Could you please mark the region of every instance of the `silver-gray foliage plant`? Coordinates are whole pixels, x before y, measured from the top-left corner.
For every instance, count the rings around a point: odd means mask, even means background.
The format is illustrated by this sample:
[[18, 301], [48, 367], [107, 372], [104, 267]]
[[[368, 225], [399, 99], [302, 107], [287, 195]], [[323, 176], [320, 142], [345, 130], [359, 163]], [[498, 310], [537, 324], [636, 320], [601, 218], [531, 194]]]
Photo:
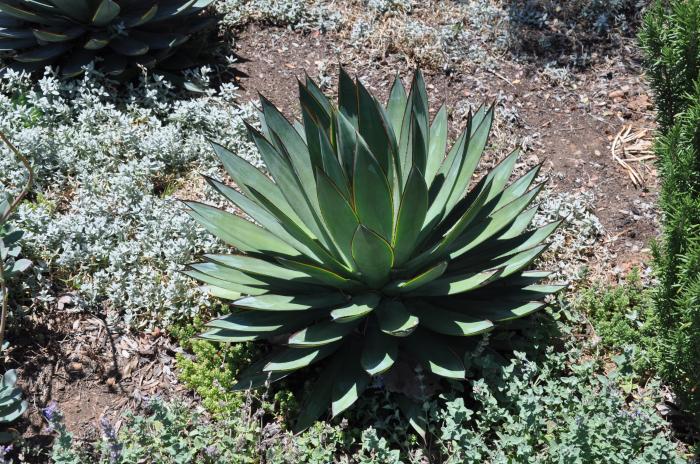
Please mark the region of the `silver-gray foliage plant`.
[[[209, 90], [195, 98], [178, 98], [178, 90], [162, 78], [155, 76], [143, 77], [126, 92], [116, 94], [111, 83], [94, 71], [89, 71], [81, 81], [65, 81], [48, 71], [35, 85], [27, 76], [9, 73], [0, 78], [0, 126], [33, 161], [37, 173], [36, 202], [22, 204], [17, 214], [17, 225], [26, 231], [24, 248], [60, 271], [75, 286], [76, 298], [89, 308], [110, 308], [110, 315], [129, 324], [151, 324], [159, 320], [169, 321], [194, 312], [209, 300], [177, 271], [195, 253], [219, 246], [180, 211], [175, 198], [169, 194], [187, 181], [187, 174], [198, 169], [215, 176], [220, 175], [207, 167], [214, 166], [207, 139], [223, 140], [245, 158], [260, 166], [257, 153], [244, 136], [243, 119], [253, 116], [254, 108], [234, 105], [235, 87], [226, 83], [218, 90]], [[21, 174], [3, 147], [0, 151], [0, 181], [14, 195], [22, 182]], [[204, 68], [188, 77], [207, 87], [209, 70]]]

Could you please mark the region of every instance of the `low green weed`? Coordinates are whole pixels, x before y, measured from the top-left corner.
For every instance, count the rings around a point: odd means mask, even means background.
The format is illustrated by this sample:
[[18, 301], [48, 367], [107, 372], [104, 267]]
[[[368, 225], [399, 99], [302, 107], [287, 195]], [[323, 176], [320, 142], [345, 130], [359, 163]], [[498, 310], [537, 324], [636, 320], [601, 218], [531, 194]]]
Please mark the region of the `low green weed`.
[[634, 370], [641, 373], [653, 368], [654, 335], [653, 290], [645, 288], [640, 278], [639, 271], [635, 269], [627, 277], [625, 281], [615, 287], [597, 283], [583, 290], [577, 299], [575, 305], [577, 309], [588, 316], [603, 347], [618, 353], [631, 348], [635, 353]]

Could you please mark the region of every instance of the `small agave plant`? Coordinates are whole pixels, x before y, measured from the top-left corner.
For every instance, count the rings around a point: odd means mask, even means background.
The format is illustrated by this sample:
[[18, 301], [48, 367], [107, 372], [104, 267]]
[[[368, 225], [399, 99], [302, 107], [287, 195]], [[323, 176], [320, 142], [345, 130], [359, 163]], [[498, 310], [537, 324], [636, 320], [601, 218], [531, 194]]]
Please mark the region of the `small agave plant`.
[[[5, 374], [0, 376], [0, 423], [11, 423], [20, 417], [27, 410], [27, 402], [22, 399], [22, 391], [16, 387], [17, 378], [15, 370], [8, 370]], [[2, 439], [4, 435], [0, 434], [0, 441], [7, 441]]]
[[0, 52], [10, 52], [15, 63], [14, 68], [32, 71], [56, 64], [65, 76], [75, 76], [82, 73], [85, 66], [94, 61], [98, 61], [98, 67], [103, 73], [119, 76], [139, 65], [151, 67], [173, 56], [177, 48], [189, 39], [192, 34], [205, 26], [209, 20], [194, 16], [214, 0], [0, 0]]
[[188, 212], [209, 231], [242, 253], [204, 255], [204, 262], [193, 264], [184, 272], [207, 285], [213, 295], [232, 301], [232, 313], [208, 323], [203, 339], [226, 342], [269, 341], [280, 346], [241, 374], [237, 389], [255, 388], [324, 360], [319, 377], [304, 399], [296, 429], [304, 429], [330, 408], [334, 417], [352, 405], [372, 380], [402, 360], [449, 379], [465, 379], [464, 357], [473, 345], [468, 338], [492, 330], [500, 322], [528, 315], [543, 307], [545, 297], [564, 287], [541, 283], [550, 273], [525, 269], [548, 247], [543, 242], [559, 226], [556, 222], [537, 229], [528, 228], [537, 208], [530, 206], [543, 185], [535, 185], [539, 166], [509, 184], [518, 155], [515, 151], [469, 189], [492, 126], [495, 107], [482, 107], [469, 116], [466, 129], [447, 153], [447, 112], [443, 106], [430, 124], [426, 88], [420, 72], [416, 72], [409, 94], [397, 77], [385, 107], [364, 86], [341, 70], [337, 108], [310, 79], [299, 87], [303, 124], [289, 122], [269, 101], [262, 97], [262, 131], [247, 127], [268, 170], [270, 177], [218, 144], [213, 146], [238, 190], [208, 177], [209, 184], [253, 221], [201, 203], [188, 202]]

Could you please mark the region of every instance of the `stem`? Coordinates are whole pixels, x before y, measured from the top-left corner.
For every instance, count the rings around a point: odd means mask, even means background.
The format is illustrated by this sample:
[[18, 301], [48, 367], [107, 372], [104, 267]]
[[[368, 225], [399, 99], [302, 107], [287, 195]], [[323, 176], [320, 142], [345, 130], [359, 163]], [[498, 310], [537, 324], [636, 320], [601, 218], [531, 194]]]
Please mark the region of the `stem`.
[[[0, 131], [0, 138], [21, 162], [28, 171], [28, 176], [27, 183], [19, 194], [11, 203], [8, 209], [0, 217], [0, 227], [2, 227], [18, 206], [28, 194], [34, 182], [34, 172], [28, 159], [13, 145], [2, 131]], [[0, 351], [4, 343], [4, 338], [6, 327], [8, 311], [8, 299], [9, 295], [5, 275], [4, 261], [0, 258], [0, 291], [2, 295], [2, 305], [0, 315]]]

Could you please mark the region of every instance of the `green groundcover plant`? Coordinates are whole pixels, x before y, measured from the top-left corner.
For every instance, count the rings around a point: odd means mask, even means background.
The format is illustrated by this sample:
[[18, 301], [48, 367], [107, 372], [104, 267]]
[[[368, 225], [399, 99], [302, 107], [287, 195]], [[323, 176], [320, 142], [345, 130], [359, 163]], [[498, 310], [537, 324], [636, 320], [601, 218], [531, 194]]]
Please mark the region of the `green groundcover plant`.
[[[179, 46], [188, 41], [192, 34], [205, 26], [210, 20], [195, 15], [211, 4], [212, 0], [3, 0], [0, 3], [0, 52], [9, 51], [14, 62], [13, 68], [33, 71], [51, 65], [58, 65], [63, 75], [74, 76], [82, 73], [85, 66], [96, 60], [101, 71], [111, 75], [121, 75], [139, 65], [150, 67], [171, 58], [171, 66], [178, 66], [177, 59], [172, 59]], [[185, 67], [187, 63], [181, 62], [181, 67]]]
[[209, 184], [254, 221], [199, 202], [187, 202], [190, 214], [211, 233], [245, 254], [210, 254], [184, 272], [206, 284], [213, 295], [232, 301], [233, 313], [210, 322], [202, 338], [215, 341], [240, 342], [265, 339], [284, 345], [257, 361], [239, 376], [238, 389], [256, 388], [325, 359], [322, 372], [303, 402], [297, 428], [306, 428], [331, 406], [333, 417], [350, 407], [374, 377], [388, 371], [398, 361], [423, 365], [432, 373], [449, 379], [465, 379], [464, 357], [474, 342], [472, 336], [492, 330], [499, 322], [526, 316], [545, 306], [543, 299], [563, 286], [540, 284], [550, 273], [523, 270], [547, 248], [543, 241], [560, 225], [558, 221], [536, 229], [527, 229], [536, 209], [530, 205], [543, 186], [536, 183], [539, 165], [508, 185], [519, 153], [513, 152], [468, 191], [492, 125], [495, 108], [483, 106], [469, 116], [467, 127], [447, 155], [447, 112], [443, 106], [430, 125], [427, 93], [421, 72], [416, 73], [409, 93], [397, 78], [385, 108], [358, 82], [341, 70], [337, 108], [310, 79], [299, 87], [303, 124], [291, 124], [266, 98], [262, 98], [262, 132], [248, 128], [272, 179], [219, 145], [213, 146], [240, 191], [211, 178]]

